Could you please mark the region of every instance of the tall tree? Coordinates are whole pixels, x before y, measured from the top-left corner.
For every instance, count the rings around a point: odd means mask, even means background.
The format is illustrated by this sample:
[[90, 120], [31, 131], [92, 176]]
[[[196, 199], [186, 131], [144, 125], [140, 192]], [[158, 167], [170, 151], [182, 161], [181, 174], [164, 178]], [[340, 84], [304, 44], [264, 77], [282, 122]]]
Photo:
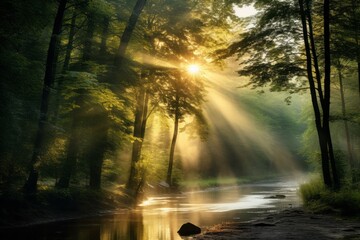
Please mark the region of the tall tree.
[[33, 137], [37, 128], [38, 117], [34, 113], [38, 112], [39, 104], [38, 92], [41, 91], [42, 83], [38, 80], [43, 78], [46, 53], [49, 43], [49, 33], [52, 27], [48, 24], [54, 20], [54, 2], [50, 2], [39, 0], [35, 0], [31, 2], [3, 0], [0, 4], [0, 40], [1, 44], [0, 49], [0, 73], [1, 77], [0, 90], [0, 101], [2, 105], [0, 112], [0, 163], [2, 171], [0, 171], [0, 182], [1, 187], [13, 187], [20, 182], [23, 184], [29, 162], [31, 151], [30, 147], [33, 143]]
[[351, 178], [354, 183], [356, 178], [356, 152], [354, 151], [352, 142], [356, 140], [355, 134], [356, 130], [356, 125], [352, 124], [357, 120], [352, 116], [356, 116], [356, 111], [351, 108], [353, 100], [352, 94], [354, 86], [353, 80], [351, 77], [354, 73], [357, 77], [357, 85], [359, 81], [359, 74], [358, 53], [360, 49], [359, 44], [357, 39], [359, 34], [357, 27], [358, 23], [355, 20], [359, 17], [354, 13], [359, 12], [359, 8], [355, 2], [351, 0], [347, 1], [340, 1], [334, 0], [332, 3], [333, 8], [331, 20], [332, 37], [331, 46], [334, 65], [336, 69], [339, 82], [340, 97], [339, 101], [341, 108], [341, 112], [339, 109], [339, 115], [333, 117], [336, 119], [342, 120], [344, 125], [344, 131], [346, 146], [346, 157], [348, 158], [349, 168], [351, 171]]
[[70, 180], [73, 175], [74, 174], [80, 151], [81, 141], [80, 142], [81, 136], [81, 127], [84, 115], [84, 110], [83, 108], [85, 104], [85, 92], [82, 88], [77, 91], [78, 96], [76, 97], [74, 102], [76, 106], [72, 111], [72, 124], [70, 130], [70, 136], [68, 140], [67, 149], [67, 155], [63, 163], [62, 169], [59, 181], [56, 185], [56, 187], [61, 188], [68, 188], [70, 184]]
[[346, 142], [350, 168], [352, 180], [354, 183], [354, 179], [355, 180], [353, 175], [354, 171], [354, 159], [352, 151], [352, 146], [350, 137], [350, 133], [349, 124], [347, 119], [347, 115], [345, 97], [344, 79], [343, 76], [343, 67], [340, 59], [337, 59], [336, 70], [337, 68], [339, 82], [341, 102], [341, 111], [344, 124], [344, 129], [346, 137]]
[[[132, 152], [131, 163], [128, 181], [126, 186], [128, 190], [134, 190], [139, 188], [138, 183], [136, 180], [137, 170], [137, 166], [136, 166], [139, 161], [141, 157], [141, 150], [145, 135], [146, 123], [148, 116], [148, 107], [149, 97], [147, 92], [144, 86], [139, 87], [139, 91], [136, 95], [135, 115], [134, 124], [133, 129], [134, 127], [133, 134], [134, 139], [133, 141]], [[136, 193], [133, 194], [136, 195]]]
[[179, 132], [180, 123], [185, 122], [185, 117], [193, 116], [195, 119], [198, 118], [204, 119], [202, 115], [201, 106], [204, 100], [205, 89], [202, 82], [200, 78], [189, 76], [189, 73], [180, 72], [176, 71], [176, 72], [167, 76], [167, 82], [164, 88], [163, 96], [163, 101], [166, 107], [168, 114], [172, 118], [173, 122], [173, 132], [170, 146], [169, 155], [168, 168], [166, 178], [166, 182], [170, 185], [168, 186], [173, 186], [174, 184], [172, 176], [175, 157], [175, 153], [177, 140]]
[[136, 24], [144, 7], [145, 7], [146, 3], [147, 0], [137, 0], [137, 1], [132, 12], [125, 29], [121, 36], [120, 43], [115, 59], [115, 66], [119, 67], [119, 65], [120, 67], [125, 56], [125, 53], [131, 38], [131, 36], [136, 26]]
[[50, 98], [50, 91], [54, 82], [54, 80], [56, 69], [56, 52], [59, 45], [59, 36], [60, 36], [62, 27], [64, 14], [66, 9], [67, 0], [61, 0], [59, 4], [53, 27], [52, 33], [48, 49], [43, 87], [40, 110], [40, 116], [38, 124], [38, 129], [36, 135], [34, 146], [29, 168], [29, 175], [27, 180], [24, 186], [24, 190], [29, 193], [33, 193], [37, 191], [38, 172], [36, 166], [41, 157], [41, 152], [43, 149], [46, 132], [46, 126], [48, 118], [48, 110]]
[[[313, 26], [309, 27], [311, 32], [309, 35], [308, 30], [308, 24], [312, 24], [311, 17], [311, 13], [310, 9], [305, 10], [305, 4], [303, 0], [299, 0], [299, 3], [303, 34], [306, 56], [306, 62], [307, 76], [309, 84], [312, 103], [313, 108], [315, 117], [315, 125], [317, 130], [319, 143], [320, 144], [322, 164], [321, 163], [322, 169], [323, 177], [325, 185], [331, 187], [332, 185], [329, 162], [329, 156], [327, 152], [327, 147], [325, 134], [322, 127], [321, 117], [321, 113], [320, 109], [322, 104], [318, 104], [318, 99], [317, 92], [322, 95], [322, 91], [320, 91], [322, 88], [317, 91], [313, 75], [313, 67], [312, 59], [316, 60], [315, 66], [318, 66], [314, 42], [314, 38], [311, 30]], [[321, 83], [319, 82], [321, 79], [319, 75], [320, 73], [318, 70], [316, 71], [317, 75], [318, 84], [321, 88]], [[323, 102], [323, 98], [319, 97], [321, 103]], [[307, 2], [306, 6], [309, 7], [310, 6]], [[309, 37], [310, 39], [311, 45], [309, 42]], [[307, 15], [306, 12], [310, 12]], [[313, 48], [310, 47], [313, 46]]]
[[322, 106], [323, 110], [323, 127], [326, 133], [326, 138], [328, 150], [334, 184], [335, 189], [340, 187], [340, 180], [338, 176], [337, 166], [336, 165], [331, 135], [330, 126], [330, 110], [331, 88], [331, 61], [330, 40], [331, 36], [330, 35], [330, 0], [324, 0], [324, 7], [323, 11], [324, 21], [324, 59], [325, 57], [324, 64], [325, 64], [324, 69], [324, 105]]
[[[324, 181], [327, 186], [337, 188], [340, 183], [334, 153], [330, 130], [330, 109], [331, 87], [330, 26], [330, 4], [327, 0], [323, 2], [323, 16], [316, 19], [323, 25], [324, 34], [322, 43], [316, 40], [313, 28], [313, 2], [308, 0], [290, 1], [241, 1], [242, 4], [252, 2], [262, 11], [257, 15], [255, 25], [242, 35], [240, 41], [232, 43], [224, 56], [237, 55], [243, 68], [238, 73], [242, 75], [250, 76], [251, 84], [256, 87], [270, 84], [272, 90], [287, 90], [292, 93], [301, 90], [301, 78], [304, 74], [304, 62], [299, 51], [299, 41], [302, 37], [305, 47], [307, 76], [315, 118], [315, 125], [317, 130], [321, 154]], [[323, 67], [320, 66], [318, 56], [323, 56]], [[301, 27], [298, 20], [299, 7], [301, 20]], [[296, 79], [300, 80], [296, 83], [290, 79]], [[324, 52], [319, 54], [317, 48]]]

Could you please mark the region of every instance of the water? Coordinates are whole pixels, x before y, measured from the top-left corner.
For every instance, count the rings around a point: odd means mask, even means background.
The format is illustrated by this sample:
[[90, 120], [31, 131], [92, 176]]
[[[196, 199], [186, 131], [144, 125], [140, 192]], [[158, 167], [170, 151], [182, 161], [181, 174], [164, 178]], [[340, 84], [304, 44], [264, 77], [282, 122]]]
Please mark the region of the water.
[[[213, 188], [202, 191], [189, 192], [181, 194], [165, 195], [161, 196], [151, 197], [138, 206], [137, 210], [123, 210], [112, 215], [40, 225], [16, 230], [8, 233], [8, 239], [65, 240], [178, 240], [183, 239], [176, 233], [183, 223], [190, 222], [204, 229], [208, 226], [230, 221], [247, 221], [255, 218], [263, 213], [277, 211], [301, 205], [297, 193], [298, 184], [294, 181], [282, 181], [280, 182], [268, 182], [238, 186]], [[287, 197], [283, 199], [277, 199], [265, 198], [279, 194]], [[0, 237], [4, 240], [4, 235]]]

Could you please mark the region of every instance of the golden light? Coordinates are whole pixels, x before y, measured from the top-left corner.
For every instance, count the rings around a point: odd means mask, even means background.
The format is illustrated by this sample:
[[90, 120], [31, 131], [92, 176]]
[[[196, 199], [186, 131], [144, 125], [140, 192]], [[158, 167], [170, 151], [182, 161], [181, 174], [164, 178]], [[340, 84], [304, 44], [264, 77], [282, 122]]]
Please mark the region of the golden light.
[[199, 72], [200, 70], [200, 69], [199, 65], [193, 64], [192, 64], [188, 66], [187, 71], [191, 74], [195, 74]]

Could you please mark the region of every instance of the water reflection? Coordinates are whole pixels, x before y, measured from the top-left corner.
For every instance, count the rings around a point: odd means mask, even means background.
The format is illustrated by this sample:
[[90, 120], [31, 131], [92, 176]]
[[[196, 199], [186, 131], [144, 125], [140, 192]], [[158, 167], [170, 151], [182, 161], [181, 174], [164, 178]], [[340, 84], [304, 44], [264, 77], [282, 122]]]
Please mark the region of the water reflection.
[[[293, 182], [287, 182], [285, 183], [270, 183], [256, 184], [238, 187], [216, 188], [210, 189], [203, 191], [192, 192], [174, 195], [166, 195], [158, 197], [150, 197], [140, 205], [136, 210], [130, 211], [121, 211], [114, 215], [90, 218], [86, 219], [39, 226], [8, 232], [2, 235], [1, 239], [7, 239], [68, 240], [156, 240], [181, 240], [181, 238], [177, 233], [177, 231], [183, 223], [190, 222], [202, 227], [216, 224], [227, 221], [239, 220], [244, 221], [249, 220], [264, 212], [273, 211], [299, 205], [300, 203], [296, 193], [297, 184]], [[277, 194], [283, 194], [287, 197], [283, 199], [267, 199], [263, 197]]]

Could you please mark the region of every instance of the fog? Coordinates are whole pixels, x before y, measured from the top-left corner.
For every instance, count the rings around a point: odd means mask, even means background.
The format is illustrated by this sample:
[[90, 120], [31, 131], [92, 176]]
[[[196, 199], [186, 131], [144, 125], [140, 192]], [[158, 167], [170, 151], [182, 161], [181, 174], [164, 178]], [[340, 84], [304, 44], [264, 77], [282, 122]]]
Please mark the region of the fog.
[[196, 177], [231, 177], [250, 176], [256, 174], [268, 175], [277, 174], [293, 174], [304, 170], [305, 162], [300, 153], [301, 138], [306, 128], [306, 123], [302, 117], [303, 109], [309, 104], [304, 95], [291, 95], [291, 104], [286, 103], [285, 98], [289, 97], [289, 93], [270, 92], [266, 87], [262, 89], [238, 88], [247, 81], [241, 78], [231, 71], [222, 70], [217, 72], [209, 71], [204, 73], [208, 88], [208, 94], [204, 109], [209, 125], [209, 135], [207, 141], [201, 141], [197, 138], [192, 138], [185, 132], [180, 135], [178, 146], [179, 155], [188, 176]]

